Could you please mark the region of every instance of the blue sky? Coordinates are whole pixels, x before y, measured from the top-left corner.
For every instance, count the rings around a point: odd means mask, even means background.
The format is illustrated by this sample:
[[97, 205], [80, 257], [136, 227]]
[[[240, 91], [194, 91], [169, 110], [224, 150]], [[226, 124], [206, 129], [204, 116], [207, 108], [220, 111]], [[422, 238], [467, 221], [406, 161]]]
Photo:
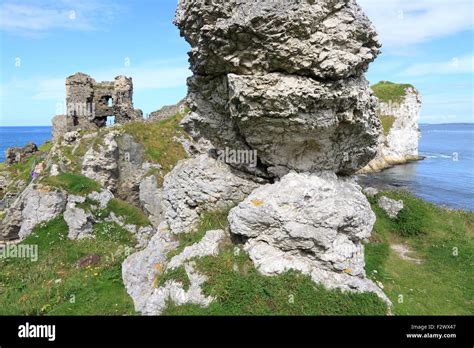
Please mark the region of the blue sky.
[[[110, 80], [121, 74], [134, 77], [134, 106], [148, 113], [164, 105], [175, 103], [186, 95], [186, 77], [190, 75], [186, 54], [189, 47], [172, 23], [177, 0], [137, 0], [133, 1], [89, 0], [74, 1], [70, 0], [0, 0], [0, 126], [25, 125], [49, 125], [52, 117], [63, 111], [65, 94], [64, 79], [78, 70], [87, 73], [97, 80]], [[431, 123], [456, 122], [474, 122], [473, 111], [474, 57], [473, 0], [358, 0], [378, 30], [383, 46], [383, 52], [370, 67], [367, 76], [371, 84], [383, 80], [414, 84], [421, 92], [424, 100], [420, 122]]]

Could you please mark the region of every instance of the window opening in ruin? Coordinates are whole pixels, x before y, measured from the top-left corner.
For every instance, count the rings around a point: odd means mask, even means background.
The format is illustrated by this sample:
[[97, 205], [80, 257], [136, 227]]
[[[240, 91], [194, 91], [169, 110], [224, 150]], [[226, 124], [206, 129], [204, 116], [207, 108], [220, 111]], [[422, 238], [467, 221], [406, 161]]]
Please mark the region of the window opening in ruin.
[[111, 126], [115, 124], [115, 116], [111, 115], [112, 116], [107, 116], [106, 126], [107, 124], [107, 126]]
[[112, 107], [112, 98], [108, 98], [107, 101], [108, 107]]

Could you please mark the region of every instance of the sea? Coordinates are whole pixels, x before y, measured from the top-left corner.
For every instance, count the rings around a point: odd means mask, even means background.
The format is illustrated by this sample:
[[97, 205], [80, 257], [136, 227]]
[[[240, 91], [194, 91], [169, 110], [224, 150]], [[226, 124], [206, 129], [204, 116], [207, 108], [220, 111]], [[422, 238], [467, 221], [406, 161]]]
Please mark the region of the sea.
[[[380, 173], [359, 175], [357, 180], [363, 184], [383, 188], [391, 188], [406, 189], [423, 199], [436, 204], [453, 208], [474, 211], [474, 123], [467, 123], [463, 124], [420, 124], [421, 135], [419, 146], [419, 153], [426, 159], [402, 165], [395, 166]], [[0, 162], [5, 161], [5, 152], [8, 147], [17, 146], [23, 146], [30, 141], [35, 142], [38, 146], [51, 138], [51, 127], [0, 127]]]
[[455, 124], [420, 124], [421, 136], [419, 143], [419, 154], [426, 158], [423, 160], [395, 166], [379, 173], [360, 175], [358, 179], [362, 184], [384, 188], [399, 188], [406, 189], [424, 200], [443, 206], [459, 209], [474, 211], [474, 123]]

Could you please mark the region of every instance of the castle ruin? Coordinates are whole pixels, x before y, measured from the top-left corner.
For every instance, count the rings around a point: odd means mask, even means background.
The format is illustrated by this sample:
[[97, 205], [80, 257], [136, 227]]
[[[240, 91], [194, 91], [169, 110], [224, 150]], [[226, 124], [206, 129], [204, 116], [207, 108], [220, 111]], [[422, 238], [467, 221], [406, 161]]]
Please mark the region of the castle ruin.
[[56, 138], [67, 132], [79, 129], [85, 129], [105, 127], [107, 124], [107, 117], [115, 117], [115, 123], [122, 124], [130, 121], [143, 119], [143, 114], [141, 110], [133, 108], [133, 87], [132, 78], [128, 78], [124, 76], [117, 76], [114, 81], [109, 81], [97, 82], [87, 74], [79, 72], [66, 78], [66, 115], [57, 115], [53, 120], [53, 136]]

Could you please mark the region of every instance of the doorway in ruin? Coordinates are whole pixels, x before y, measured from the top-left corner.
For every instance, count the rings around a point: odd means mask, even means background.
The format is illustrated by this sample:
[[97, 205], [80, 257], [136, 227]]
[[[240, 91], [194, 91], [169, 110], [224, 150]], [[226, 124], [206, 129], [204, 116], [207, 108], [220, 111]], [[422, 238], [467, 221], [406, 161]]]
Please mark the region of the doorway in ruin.
[[115, 123], [115, 116], [113, 115], [109, 115], [111, 116], [107, 116], [106, 121], [106, 126], [113, 126]]

